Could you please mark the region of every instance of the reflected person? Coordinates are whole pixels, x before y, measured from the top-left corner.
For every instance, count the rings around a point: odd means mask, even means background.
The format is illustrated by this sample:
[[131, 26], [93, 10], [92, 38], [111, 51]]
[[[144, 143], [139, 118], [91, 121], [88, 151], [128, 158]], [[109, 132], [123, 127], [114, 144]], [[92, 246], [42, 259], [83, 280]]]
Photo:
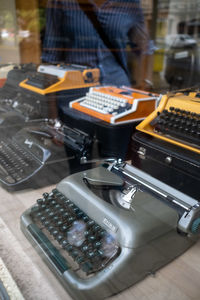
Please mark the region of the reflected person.
[[130, 86], [130, 79], [127, 61], [127, 51], [132, 51], [139, 57], [147, 53], [148, 43], [148, 36], [145, 28], [142, 10], [138, 0], [49, 0], [47, 5], [46, 26], [42, 57], [43, 62], [59, 64], [58, 63], [76, 64], [99, 68], [101, 73], [101, 84], [125, 85]]

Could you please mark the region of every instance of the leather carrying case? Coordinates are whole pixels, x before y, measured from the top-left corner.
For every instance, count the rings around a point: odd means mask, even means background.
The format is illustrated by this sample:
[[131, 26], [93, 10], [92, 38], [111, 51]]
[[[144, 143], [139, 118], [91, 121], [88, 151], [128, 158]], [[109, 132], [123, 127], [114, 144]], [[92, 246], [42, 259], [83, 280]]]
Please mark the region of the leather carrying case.
[[200, 156], [199, 154], [177, 146], [164, 141], [158, 139], [147, 134], [140, 132], [135, 132], [132, 138], [131, 144], [132, 156], [132, 164], [136, 167], [146, 172], [152, 176], [177, 189], [184, 193], [193, 197], [198, 200], [200, 200]]

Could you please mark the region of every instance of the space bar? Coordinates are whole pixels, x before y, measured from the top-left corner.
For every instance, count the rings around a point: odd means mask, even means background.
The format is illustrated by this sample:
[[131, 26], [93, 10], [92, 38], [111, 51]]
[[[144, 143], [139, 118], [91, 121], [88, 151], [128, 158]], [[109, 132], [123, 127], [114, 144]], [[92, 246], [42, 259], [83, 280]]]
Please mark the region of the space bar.
[[30, 224], [27, 228], [31, 234], [43, 250], [48, 256], [49, 258], [53, 263], [58, 268], [61, 273], [63, 273], [69, 269], [70, 268], [67, 264], [65, 259], [64, 258], [52, 244], [49, 240], [38, 227], [34, 224]]

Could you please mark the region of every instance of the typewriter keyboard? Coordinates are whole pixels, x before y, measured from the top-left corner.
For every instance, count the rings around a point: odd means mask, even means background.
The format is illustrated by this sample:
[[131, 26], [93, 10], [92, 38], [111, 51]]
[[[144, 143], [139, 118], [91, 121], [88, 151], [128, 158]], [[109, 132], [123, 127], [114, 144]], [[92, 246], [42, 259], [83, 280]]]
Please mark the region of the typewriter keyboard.
[[80, 277], [86, 277], [100, 271], [119, 255], [120, 249], [114, 237], [105, 230], [76, 205], [56, 189], [55, 189], [50, 193], [44, 193], [42, 198], [37, 200], [37, 205], [33, 206], [30, 214], [34, 224], [30, 224], [29, 229], [39, 243], [44, 245], [47, 252], [51, 254], [51, 257], [57, 257], [57, 261], [70, 264], [70, 268]]
[[200, 114], [198, 114], [194, 112], [188, 111], [173, 107], [170, 107], [169, 110], [164, 110], [160, 113], [158, 113], [158, 117], [152, 121], [151, 125], [153, 125], [156, 131], [162, 134], [171, 136], [173, 138], [178, 139], [184, 142], [193, 144], [199, 147], [200, 145]]
[[54, 84], [58, 82], [59, 81], [57, 76], [38, 72], [31, 76], [30, 76], [26, 82], [26, 84], [36, 87], [36, 88], [45, 89]]
[[128, 100], [121, 98], [123, 97], [112, 96], [114, 95], [103, 94], [100, 92], [93, 91], [86, 94], [86, 96], [84, 100], [80, 102], [80, 105], [98, 112], [105, 114], [118, 114], [130, 109], [132, 106], [128, 101]]
[[11, 140], [2, 141], [0, 143], [0, 181], [8, 185], [11, 185], [19, 182], [22, 181], [31, 175], [38, 169], [40, 168], [40, 165], [33, 156], [32, 156], [15, 142]]

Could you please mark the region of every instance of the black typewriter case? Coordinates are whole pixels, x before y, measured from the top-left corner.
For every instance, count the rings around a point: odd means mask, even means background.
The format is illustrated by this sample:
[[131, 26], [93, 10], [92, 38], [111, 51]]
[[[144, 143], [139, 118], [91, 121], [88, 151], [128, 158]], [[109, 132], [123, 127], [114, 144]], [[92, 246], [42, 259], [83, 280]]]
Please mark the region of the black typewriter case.
[[194, 152], [180, 147], [167, 142], [163, 141], [141, 132], [135, 132], [132, 137], [131, 145], [132, 155], [132, 165], [140, 169], [154, 177], [173, 187], [190, 196], [200, 201], [200, 155]]
[[117, 125], [110, 124], [106, 122], [100, 120], [94, 117], [90, 116], [71, 108], [63, 101], [59, 101], [58, 108], [59, 106], [59, 118], [68, 126], [75, 127], [83, 131], [96, 138], [98, 142], [99, 157], [106, 158], [120, 158], [124, 160], [128, 160], [131, 159], [130, 154], [130, 147], [131, 137], [135, 129], [135, 126], [140, 122], [134, 122]]

